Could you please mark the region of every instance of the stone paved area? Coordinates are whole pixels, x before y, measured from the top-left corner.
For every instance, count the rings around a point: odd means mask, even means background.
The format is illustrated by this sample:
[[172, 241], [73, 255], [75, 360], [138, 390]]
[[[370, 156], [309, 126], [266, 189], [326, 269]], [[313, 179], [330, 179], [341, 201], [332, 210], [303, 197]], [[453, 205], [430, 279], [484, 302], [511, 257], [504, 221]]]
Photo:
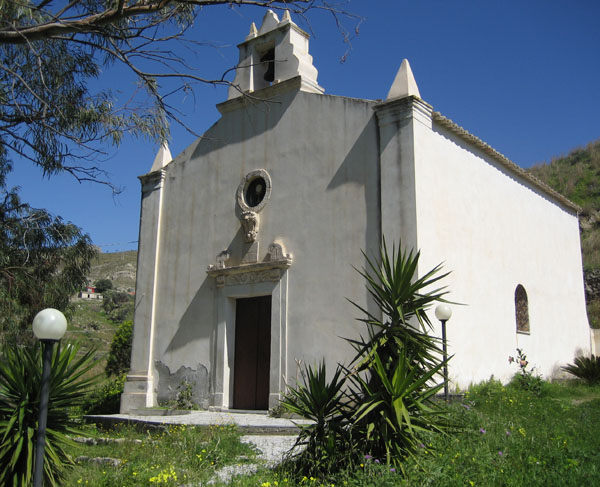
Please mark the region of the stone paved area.
[[192, 411], [187, 414], [180, 414], [159, 416], [153, 415], [126, 415], [122, 414], [104, 415], [90, 415], [85, 417], [87, 421], [109, 425], [119, 423], [140, 423], [155, 426], [172, 424], [205, 425], [236, 424], [244, 433], [275, 434], [295, 434], [298, 430], [297, 424], [309, 424], [310, 421], [299, 419], [274, 418], [264, 414], [237, 412]]

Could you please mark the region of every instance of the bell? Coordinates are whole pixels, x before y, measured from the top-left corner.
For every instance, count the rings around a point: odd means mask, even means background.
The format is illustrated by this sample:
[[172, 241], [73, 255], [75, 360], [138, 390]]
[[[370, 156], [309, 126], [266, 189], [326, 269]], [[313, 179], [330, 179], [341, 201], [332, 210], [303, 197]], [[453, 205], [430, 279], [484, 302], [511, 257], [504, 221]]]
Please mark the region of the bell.
[[260, 63], [268, 63], [263, 79], [269, 83], [273, 82], [275, 78], [274, 71], [274, 49], [271, 49], [265, 53], [260, 59]]

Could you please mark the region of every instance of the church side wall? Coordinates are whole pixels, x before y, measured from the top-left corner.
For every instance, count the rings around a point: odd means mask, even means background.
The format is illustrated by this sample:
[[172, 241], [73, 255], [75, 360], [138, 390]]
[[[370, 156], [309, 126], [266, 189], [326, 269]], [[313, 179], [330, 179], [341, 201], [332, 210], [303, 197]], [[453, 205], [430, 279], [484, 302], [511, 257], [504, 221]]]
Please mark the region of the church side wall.
[[[288, 91], [268, 103], [256, 103], [224, 113], [223, 117], [193, 146], [166, 168], [154, 346], [154, 371], [159, 401], [173, 395], [182, 378], [196, 384], [194, 392], [202, 405], [227, 403], [230, 386], [228, 372], [234, 365], [232, 338], [236, 298], [274, 293], [273, 321], [281, 341], [272, 349], [271, 366], [280, 384], [293, 383], [299, 375], [298, 361], [311, 364], [324, 357], [332, 371], [336, 361], [346, 361], [352, 350], [340, 337], [356, 336], [361, 326], [354, 320], [359, 313], [345, 299], [350, 298], [363, 307], [370, 307], [362, 280], [352, 266], [361, 267], [365, 264], [360, 250], [370, 252], [377, 248], [379, 239], [378, 150], [374, 117], [370, 103], [343, 98]], [[279, 242], [293, 257], [293, 263], [279, 282], [217, 287], [215, 279], [206, 274], [207, 268], [225, 248], [230, 253], [227, 267], [240, 265], [245, 247], [236, 192], [244, 175], [256, 169], [265, 169], [273, 180], [270, 199], [259, 213], [258, 261], [263, 262], [270, 243]], [[273, 361], [283, 359], [280, 369], [275, 367]]]
[[[515, 348], [522, 348], [532, 366], [546, 378], [557, 375], [560, 365], [570, 362], [578, 351], [590, 352], [590, 336], [585, 307], [578, 220], [574, 211], [558, 205], [546, 195], [452, 133], [434, 124], [433, 131], [421, 126], [416, 134], [416, 193], [418, 245], [422, 251], [421, 273], [444, 261], [444, 270], [453, 272], [445, 281], [451, 292], [450, 299], [466, 305], [453, 307], [453, 315], [448, 324], [449, 353], [454, 355], [450, 365], [450, 378], [462, 387], [487, 379], [492, 375], [503, 380], [509, 379], [518, 369], [506, 359], [517, 354]], [[520, 283], [528, 295], [530, 334], [516, 333], [515, 290]], [[435, 334], [442, 335], [438, 326]]]

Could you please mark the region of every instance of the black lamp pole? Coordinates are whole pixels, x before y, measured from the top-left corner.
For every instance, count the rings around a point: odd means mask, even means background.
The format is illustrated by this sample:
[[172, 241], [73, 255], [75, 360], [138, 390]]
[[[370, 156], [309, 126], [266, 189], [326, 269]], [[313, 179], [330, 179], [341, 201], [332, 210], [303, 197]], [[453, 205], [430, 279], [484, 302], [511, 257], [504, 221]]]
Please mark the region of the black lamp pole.
[[44, 457], [46, 433], [48, 405], [50, 388], [50, 381], [51, 363], [53, 347], [56, 340], [51, 340], [45, 339], [41, 340], [43, 349], [43, 362], [40, 404], [39, 410], [38, 427], [36, 449], [34, 469], [34, 487], [42, 487], [43, 483], [43, 475]]
[[452, 315], [452, 309], [446, 304], [442, 303], [436, 307], [435, 312], [436, 318], [441, 321], [442, 329], [443, 362], [444, 390], [444, 398], [447, 403], [449, 399], [448, 386], [448, 370], [447, 363], [448, 359], [447, 352], [446, 323], [450, 319]]
[[444, 320], [440, 320], [442, 325], [442, 330], [443, 352], [443, 359], [444, 363], [443, 367], [444, 381], [444, 393], [445, 401], [447, 402], [449, 401], [448, 382], [447, 354], [446, 326], [446, 319], [442, 319]]
[[32, 324], [33, 331], [35, 335], [42, 343], [42, 370], [38, 426], [33, 477], [33, 483], [34, 487], [42, 487], [43, 483], [45, 442], [46, 438], [47, 416], [49, 399], [50, 387], [51, 365], [54, 343], [59, 341], [64, 335], [67, 329], [67, 321], [63, 314], [58, 310], [51, 308], [47, 308], [37, 313]]

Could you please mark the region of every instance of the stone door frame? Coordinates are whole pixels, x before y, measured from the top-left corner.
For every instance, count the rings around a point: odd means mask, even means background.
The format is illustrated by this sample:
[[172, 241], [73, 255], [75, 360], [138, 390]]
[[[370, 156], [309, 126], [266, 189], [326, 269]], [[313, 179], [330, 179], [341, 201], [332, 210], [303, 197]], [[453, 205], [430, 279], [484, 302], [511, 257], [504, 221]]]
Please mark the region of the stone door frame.
[[237, 283], [228, 284], [217, 288], [216, 305], [216, 325], [214, 335], [211, 380], [211, 398], [210, 402], [213, 407], [221, 409], [230, 409], [233, 404], [233, 377], [235, 356], [235, 321], [236, 299], [271, 295], [271, 369], [269, 383], [269, 408], [276, 407], [286, 386], [287, 372], [287, 324], [288, 284], [289, 272], [281, 268], [278, 280], [268, 280], [257, 282], [248, 275], [248, 279], [239, 279]]

